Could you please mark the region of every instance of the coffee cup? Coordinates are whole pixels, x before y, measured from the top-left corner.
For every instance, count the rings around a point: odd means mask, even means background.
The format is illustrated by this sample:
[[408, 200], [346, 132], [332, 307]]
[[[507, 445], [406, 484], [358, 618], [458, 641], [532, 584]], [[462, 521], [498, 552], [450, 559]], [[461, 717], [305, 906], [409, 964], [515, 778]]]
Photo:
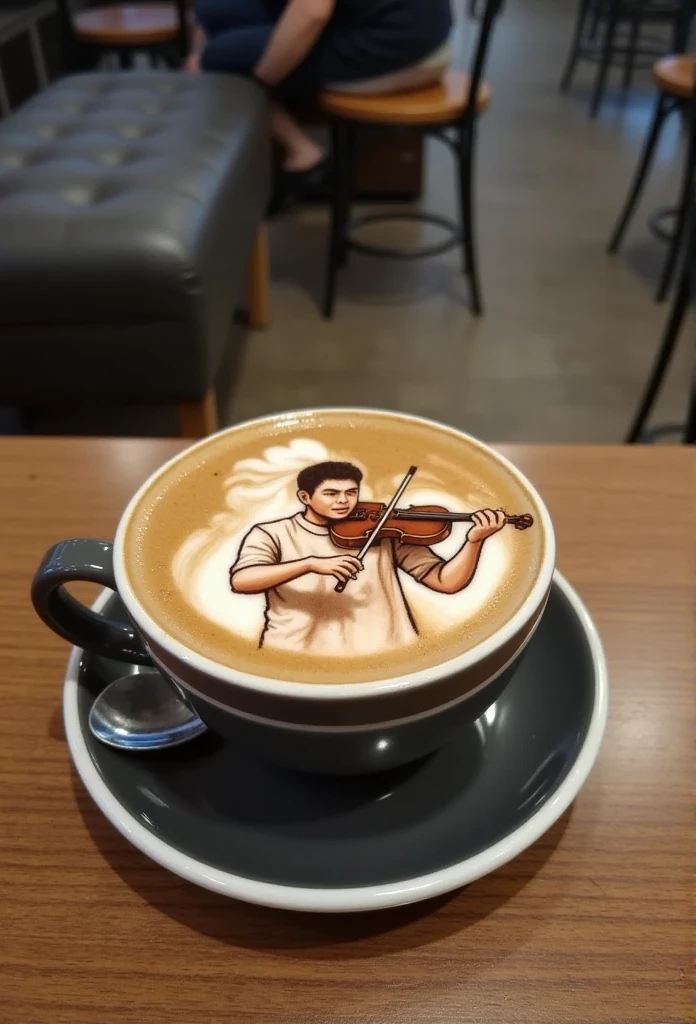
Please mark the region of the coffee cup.
[[[178, 686], [209, 728], [282, 767], [323, 774], [360, 774], [400, 766], [431, 753], [479, 718], [503, 693], [543, 614], [554, 571], [555, 545], [551, 519], [535, 488], [508, 460], [474, 438], [429, 420], [376, 410], [333, 408], [293, 412], [242, 423], [197, 442], [156, 471], [132, 498], [121, 517], [114, 542], [82, 538], [58, 542], [44, 557], [31, 587], [37, 613], [55, 632], [77, 646], [125, 662], [155, 665]], [[81, 605], [64, 587], [77, 579], [95, 582], [118, 592], [130, 621], [114, 621]]]

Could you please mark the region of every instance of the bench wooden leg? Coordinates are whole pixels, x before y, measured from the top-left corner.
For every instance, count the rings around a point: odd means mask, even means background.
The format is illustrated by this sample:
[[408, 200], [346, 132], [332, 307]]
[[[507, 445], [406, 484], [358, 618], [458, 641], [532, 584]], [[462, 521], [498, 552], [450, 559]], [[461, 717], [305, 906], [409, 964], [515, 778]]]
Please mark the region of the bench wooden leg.
[[269, 270], [267, 233], [266, 224], [259, 227], [251, 257], [248, 272], [247, 296], [248, 314], [248, 322], [251, 327], [258, 329], [266, 328], [270, 323]]
[[186, 438], [200, 438], [214, 432], [218, 429], [218, 422], [216, 398], [214, 389], [210, 389], [206, 394], [203, 399], [198, 402], [187, 402], [179, 403], [177, 408], [180, 436]]

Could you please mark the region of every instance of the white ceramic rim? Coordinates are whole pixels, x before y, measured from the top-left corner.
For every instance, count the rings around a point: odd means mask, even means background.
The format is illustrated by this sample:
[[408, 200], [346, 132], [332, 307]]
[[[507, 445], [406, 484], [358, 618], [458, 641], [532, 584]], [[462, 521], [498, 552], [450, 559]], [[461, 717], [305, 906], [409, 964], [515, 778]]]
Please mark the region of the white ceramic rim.
[[[114, 569], [118, 592], [130, 615], [142, 632], [178, 660], [219, 680], [277, 696], [314, 700], [353, 700], [414, 689], [467, 669], [493, 654], [525, 626], [533, 613], [541, 604], [552, 580], [555, 563], [555, 536], [551, 519], [542, 498], [528, 479], [504, 456], [466, 433], [431, 420], [402, 413], [369, 408], [345, 407], [328, 407], [292, 411], [249, 420], [211, 435], [184, 450], [153, 473], [131, 498], [119, 522], [114, 543]], [[340, 412], [358, 416], [366, 413], [384, 418], [395, 418], [423, 425], [465, 440], [497, 461], [528, 491], [536, 505], [543, 525], [546, 542], [542, 564], [536, 583], [514, 616], [492, 636], [459, 656], [432, 667], [400, 676], [360, 683], [326, 684], [282, 681], [230, 668], [195, 652], [165, 631], [143, 608], [131, 587], [123, 556], [123, 541], [130, 517], [143, 495], [161, 475], [196, 449], [204, 447], [216, 437], [265, 422], [269, 424], [318, 415]]]
[[[527, 821], [491, 847], [454, 865], [417, 877], [375, 886], [347, 888], [314, 888], [296, 887], [254, 880], [215, 868], [175, 849], [146, 829], [114, 796], [99, 773], [90, 755], [81, 730], [77, 704], [79, 666], [83, 653], [81, 649], [73, 648], [66, 671], [63, 704], [67, 741], [76, 769], [95, 803], [122, 835], [144, 854], [173, 873], [204, 888], [247, 902], [282, 909], [312, 912], [357, 912], [386, 908], [420, 901], [457, 889], [503, 866], [535, 842], [561, 817], [581, 789], [598, 755], [608, 716], [608, 681], [605, 655], [597, 630], [584, 604], [574, 589], [560, 573], [556, 571], [554, 581], [571, 605], [587, 638], [595, 677], [595, 699], [586, 736], [572, 768], [554, 794]], [[93, 605], [94, 611], [101, 611], [112, 592], [104, 591]]]

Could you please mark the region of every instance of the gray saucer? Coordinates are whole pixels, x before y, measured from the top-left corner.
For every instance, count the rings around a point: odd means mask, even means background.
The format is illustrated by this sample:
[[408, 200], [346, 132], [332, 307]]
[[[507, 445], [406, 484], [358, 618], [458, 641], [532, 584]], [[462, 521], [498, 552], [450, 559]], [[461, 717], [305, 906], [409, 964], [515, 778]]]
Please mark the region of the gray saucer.
[[[517, 673], [496, 705], [448, 747], [413, 765], [376, 776], [342, 779], [307, 776], [277, 769], [209, 733], [187, 745], [158, 753], [136, 754], [111, 750], [92, 738], [87, 721], [94, 697], [123, 670], [123, 665], [76, 651], [71, 659], [65, 689], [66, 730], [73, 758], [85, 784], [103, 811], [129, 839], [160, 863], [197, 883], [254, 902], [311, 910], [358, 910], [412, 901], [455, 888], [501, 865], [534, 841], [557, 820], [578, 792], [597, 755], [607, 712], [607, 684], [601, 644], [582, 604], [563, 578], [557, 575], [546, 612]], [[112, 616], [125, 613], [114, 596], [99, 600]]]

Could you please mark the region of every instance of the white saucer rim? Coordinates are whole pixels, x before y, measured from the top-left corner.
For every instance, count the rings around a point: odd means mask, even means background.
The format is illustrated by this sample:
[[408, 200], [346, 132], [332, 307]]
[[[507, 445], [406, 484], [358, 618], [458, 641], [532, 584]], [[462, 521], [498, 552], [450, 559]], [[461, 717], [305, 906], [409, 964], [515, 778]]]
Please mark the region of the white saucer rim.
[[[606, 659], [598, 632], [581, 598], [563, 575], [556, 569], [553, 580], [572, 606], [588, 641], [595, 678], [595, 699], [585, 739], [572, 767], [554, 794], [525, 822], [489, 848], [448, 867], [414, 878], [373, 886], [336, 888], [309, 888], [255, 880], [214, 867], [176, 849], [152, 833], [133, 816], [112, 793], [93, 761], [83, 735], [78, 710], [78, 676], [83, 650], [73, 647], [67, 666], [63, 694], [63, 713], [68, 746], [76, 769], [90, 795], [101, 811], [125, 838], [147, 856], [176, 875], [205, 888], [247, 902], [281, 909], [310, 912], [358, 912], [388, 908], [434, 897], [464, 886], [503, 866], [533, 844], [561, 817], [580, 791], [598, 756], [608, 717], [609, 693]], [[95, 611], [101, 611], [113, 592], [104, 589], [92, 606]]]

